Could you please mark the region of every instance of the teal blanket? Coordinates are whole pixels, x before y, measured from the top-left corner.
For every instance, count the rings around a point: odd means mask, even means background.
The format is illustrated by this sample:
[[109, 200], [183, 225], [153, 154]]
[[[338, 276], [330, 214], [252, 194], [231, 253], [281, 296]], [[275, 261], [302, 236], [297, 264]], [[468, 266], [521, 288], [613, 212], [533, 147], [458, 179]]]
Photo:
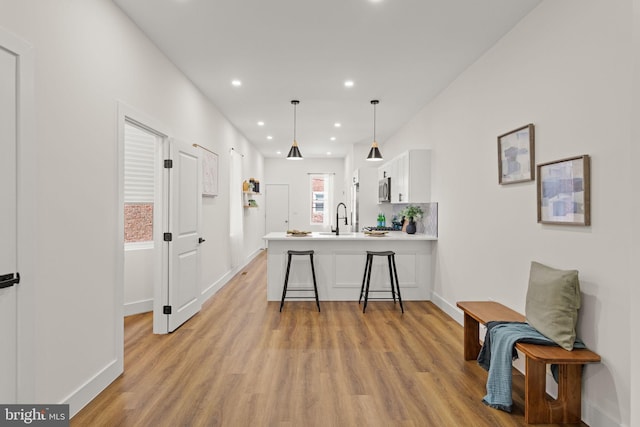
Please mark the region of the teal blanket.
[[[512, 401], [512, 361], [517, 358], [517, 352], [514, 345], [518, 342], [523, 342], [556, 346], [555, 342], [544, 336], [529, 324], [520, 322], [487, 322], [487, 332], [484, 343], [478, 358], [478, 364], [489, 371], [486, 387], [487, 393], [483, 400], [486, 405], [511, 413]], [[575, 348], [584, 348], [584, 344], [577, 339]]]

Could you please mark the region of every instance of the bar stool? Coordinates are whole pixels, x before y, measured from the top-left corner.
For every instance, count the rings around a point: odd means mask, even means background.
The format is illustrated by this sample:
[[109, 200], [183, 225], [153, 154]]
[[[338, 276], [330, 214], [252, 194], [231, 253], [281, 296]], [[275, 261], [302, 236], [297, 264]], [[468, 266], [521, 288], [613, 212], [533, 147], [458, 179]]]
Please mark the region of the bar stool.
[[[311, 250], [302, 251], [290, 250], [287, 251], [288, 256], [288, 260], [282, 296], [280, 307], [280, 311], [281, 313], [284, 304], [285, 298], [299, 298], [297, 299], [308, 298], [304, 296], [287, 296], [287, 291], [313, 291], [315, 294], [316, 304], [319, 312], [320, 308], [316, 280], [313, 257], [315, 251]], [[312, 275], [313, 279], [313, 289], [309, 288], [288, 288], [288, 281], [291, 264], [291, 260], [293, 255], [309, 255], [311, 264]]]
[[[403, 305], [400, 292], [399, 283], [397, 275], [397, 270], [395, 262], [395, 252], [391, 251], [366, 251], [367, 256], [366, 260], [363, 280], [360, 294], [359, 305], [364, 295], [364, 300], [363, 313], [366, 312], [367, 303], [369, 299], [389, 299], [387, 298], [369, 298], [369, 292], [391, 292], [393, 299], [395, 305], [396, 301], [396, 294], [400, 305], [402, 313], [404, 313]], [[371, 270], [374, 256], [386, 256], [388, 260], [390, 281], [391, 283], [391, 290], [370, 290]], [[395, 286], [394, 283], [394, 277], [395, 279]]]

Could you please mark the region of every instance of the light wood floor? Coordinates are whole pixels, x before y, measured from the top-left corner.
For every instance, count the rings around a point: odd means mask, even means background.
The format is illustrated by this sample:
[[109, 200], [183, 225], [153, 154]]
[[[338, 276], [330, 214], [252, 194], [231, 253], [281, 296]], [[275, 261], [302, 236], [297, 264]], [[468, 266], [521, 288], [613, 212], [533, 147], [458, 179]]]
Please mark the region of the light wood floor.
[[175, 332], [168, 335], [152, 335], [152, 314], [131, 316], [125, 319], [125, 373], [71, 420], [71, 426], [457, 426], [523, 426], [523, 376], [514, 375], [514, 411], [510, 414], [487, 407], [480, 401], [485, 393], [486, 373], [473, 361], [463, 362], [462, 327], [429, 302], [405, 302], [405, 315], [392, 302], [371, 301], [365, 315], [356, 302], [321, 302], [322, 313], [318, 313], [313, 302], [294, 300], [286, 303], [283, 312], [279, 313], [279, 302], [266, 302], [266, 257], [264, 252], [204, 305], [202, 311]]

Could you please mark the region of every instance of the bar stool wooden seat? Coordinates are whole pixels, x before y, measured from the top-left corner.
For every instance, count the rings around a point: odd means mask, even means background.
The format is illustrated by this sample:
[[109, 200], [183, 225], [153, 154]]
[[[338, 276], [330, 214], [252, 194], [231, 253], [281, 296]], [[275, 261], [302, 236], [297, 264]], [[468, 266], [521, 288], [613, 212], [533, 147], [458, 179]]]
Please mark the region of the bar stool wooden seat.
[[[286, 298], [306, 299], [309, 296], [287, 296], [287, 291], [300, 292], [314, 292], [318, 311], [320, 311], [320, 307], [317, 288], [313, 256], [315, 251], [311, 250], [299, 251], [295, 250], [287, 250], [288, 260], [280, 307], [280, 312], [281, 312]], [[309, 255], [310, 259], [313, 282], [313, 288], [288, 288], [288, 282], [291, 264], [291, 260], [293, 255]]]
[[[397, 270], [395, 262], [395, 252], [391, 251], [367, 251], [366, 254], [367, 255], [364, 272], [359, 301], [359, 305], [362, 300], [364, 295], [364, 300], [363, 313], [365, 313], [367, 305], [369, 299], [387, 299], [389, 298], [369, 298], [369, 292], [391, 292], [393, 299], [395, 305], [397, 296], [402, 313], [404, 313], [403, 305], [400, 292], [399, 283], [397, 275]], [[386, 256], [388, 261], [391, 290], [370, 290], [371, 270], [374, 256]]]

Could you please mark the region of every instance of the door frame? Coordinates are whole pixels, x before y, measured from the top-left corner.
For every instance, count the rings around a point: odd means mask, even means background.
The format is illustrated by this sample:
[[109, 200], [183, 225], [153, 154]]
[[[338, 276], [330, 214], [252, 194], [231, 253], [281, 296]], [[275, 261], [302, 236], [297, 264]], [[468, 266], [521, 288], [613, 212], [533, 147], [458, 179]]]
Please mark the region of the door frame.
[[0, 47], [16, 56], [17, 62], [17, 121], [16, 125], [17, 135], [17, 231], [18, 235], [17, 268], [21, 275], [21, 282], [16, 286], [17, 300], [17, 387], [16, 394], [18, 402], [35, 401], [35, 321], [36, 317], [35, 290], [37, 285], [36, 268], [37, 244], [36, 216], [37, 208], [36, 192], [37, 186], [37, 153], [35, 135], [34, 51], [32, 45], [0, 27]]
[[[124, 130], [125, 122], [131, 122], [157, 135], [162, 139], [161, 146], [156, 152], [156, 164], [160, 165], [165, 157], [171, 133], [170, 129], [157, 120], [145, 114], [121, 101], [117, 101], [117, 131], [118, 171], [117, 178], [118, 198], [116, 202], [118, 207], [118, 234], [116, 252], [116, 261], [117, 278], [120, 285], [116, 287], [116, 313], [115, 317], [116, 325], [116, 351], [120, 371], [124, 371], [124, 226]], [[153, 307], [153, 334], [166, 334], [168, 331], [166, 315], [161, 315], [166, 293], [166, 288], [168, 284], [165, 272], [167, 266], [163, 259], [163, 244], [162, 234], [166, 229], [166, 213], [168, 208], [165, 185], [163, 181], [164, 172], [159, 172], [156, 177], [154, 208], [154, 228]]]

